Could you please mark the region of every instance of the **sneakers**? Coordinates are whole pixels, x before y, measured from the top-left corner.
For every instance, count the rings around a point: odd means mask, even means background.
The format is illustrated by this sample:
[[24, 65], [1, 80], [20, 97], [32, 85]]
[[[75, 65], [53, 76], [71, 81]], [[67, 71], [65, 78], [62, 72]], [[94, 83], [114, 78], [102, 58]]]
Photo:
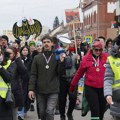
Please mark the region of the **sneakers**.
[[68, 120], [74, 120], [72, 114], [73, 113], [67, 113]]
[[35, 111], [34, 105], [32, 103], [30, 106], [30, 111]]
[[20, 116], [18, 116], [18, 120], [23, 120], [25, 119]]

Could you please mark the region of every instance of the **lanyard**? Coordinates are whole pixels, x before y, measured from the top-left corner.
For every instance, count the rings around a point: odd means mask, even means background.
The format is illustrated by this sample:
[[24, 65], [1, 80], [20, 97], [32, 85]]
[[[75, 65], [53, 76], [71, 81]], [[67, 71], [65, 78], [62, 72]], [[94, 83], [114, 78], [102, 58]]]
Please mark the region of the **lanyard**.
[[93, 59], [95, 63], [95, 67], [99, 66], [99, 56], [97, 60], [93, 57]]
[[45, 55], [44, 54], [43, 52], [43, 57], [44, 57], [47, 64], [49, 63], [51, 58], [53, 54], [51, 54], [51, 55], [48, 59], [48, 61]]

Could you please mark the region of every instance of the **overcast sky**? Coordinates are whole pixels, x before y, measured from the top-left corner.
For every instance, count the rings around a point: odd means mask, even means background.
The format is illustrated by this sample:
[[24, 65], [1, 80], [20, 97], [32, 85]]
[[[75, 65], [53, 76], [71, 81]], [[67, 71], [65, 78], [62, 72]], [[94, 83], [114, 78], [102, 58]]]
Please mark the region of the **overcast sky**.
[[51, 28], [52, 28], [53, 23], [55, 16], [59, 16], [58, 17], [60, 21], [60, 22], [65, 19], [64, 12], [65, 9], [69, 9], [74, 8], [78, 6], [80, 0], [0, 0], [0, 33], [2, 33], [2, 30], [7, 29], [12, 29], [14, 23], [22, 19], [23, 17], [37, 19], [41, 22], [42, 25], [47, 26]]

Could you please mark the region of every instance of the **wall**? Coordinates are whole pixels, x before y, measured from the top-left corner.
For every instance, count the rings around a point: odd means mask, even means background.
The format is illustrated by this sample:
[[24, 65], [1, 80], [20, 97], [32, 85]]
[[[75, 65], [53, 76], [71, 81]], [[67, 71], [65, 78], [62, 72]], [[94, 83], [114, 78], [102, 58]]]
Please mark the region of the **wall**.
[[108, 37], [107, 36], [107, 28], [111, 28], [111, 22], [115, 20], [115, 5], [113, 1], [115, 0], [98, 0], [97, 2], [97, 0], [92, 2], [92, 0], [91, 1], [91, 3], [89, 0], [84, 0], [84, 2], [89, 2], [89, 4], [85, 4], [87, 5], [83, 7], [84, 19], [84, 35], [92, 35], [93, 39], [95, 39], [95, 37], [100, 36]]

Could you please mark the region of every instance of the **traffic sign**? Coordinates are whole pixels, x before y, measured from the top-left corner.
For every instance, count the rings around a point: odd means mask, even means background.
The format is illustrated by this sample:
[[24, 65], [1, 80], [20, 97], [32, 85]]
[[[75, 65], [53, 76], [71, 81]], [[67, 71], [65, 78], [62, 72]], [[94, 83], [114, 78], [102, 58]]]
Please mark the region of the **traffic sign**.
[[85, 36], [85, 42], [86, 42], [90, 44], [92, 43], [92, 36]]

